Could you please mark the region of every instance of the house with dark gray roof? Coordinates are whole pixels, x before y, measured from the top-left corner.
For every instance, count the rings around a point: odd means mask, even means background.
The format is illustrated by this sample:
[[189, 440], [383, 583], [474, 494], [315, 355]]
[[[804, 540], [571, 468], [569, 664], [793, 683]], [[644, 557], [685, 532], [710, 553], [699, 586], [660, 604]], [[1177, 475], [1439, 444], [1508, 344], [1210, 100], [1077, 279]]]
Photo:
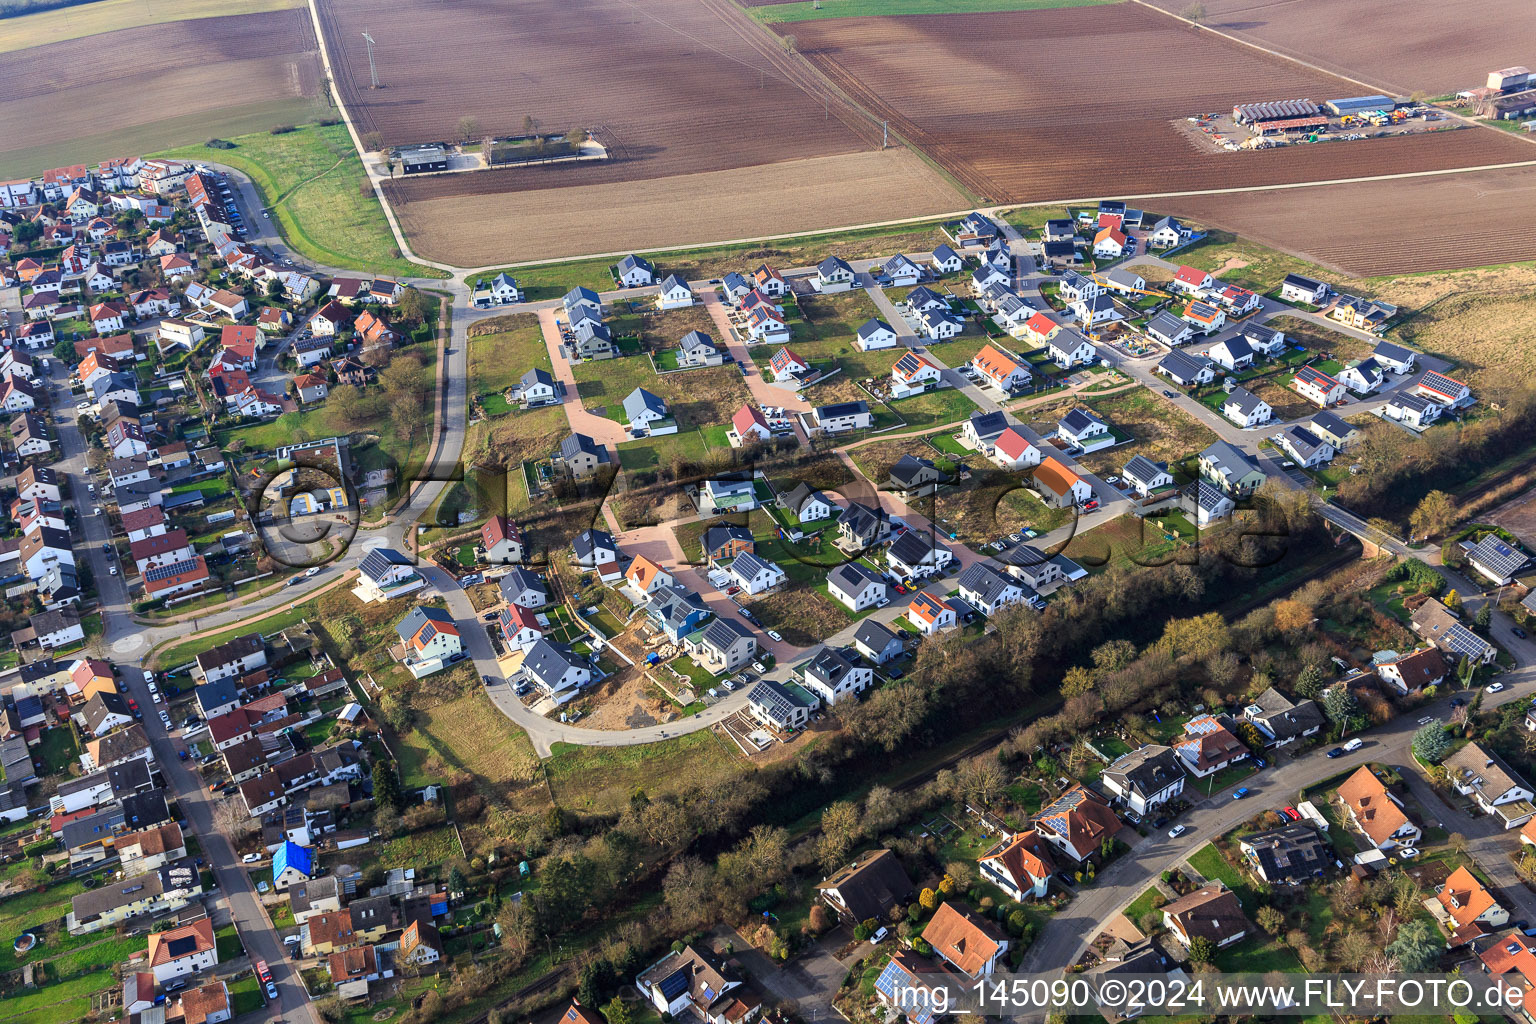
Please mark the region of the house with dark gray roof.
[[989, 616], [1008, 605], [1026, 601], [1029, 596], [1034, 596], [1033, 588], [1026, 588], [1018, 579], [982, 562], [976, 562], [962, 571], [957, 580], [960, 596], [974, 608]]
[[1285, 428], [1275, 439], [1275, 443], [1288, 454], [1298, 464], [1307, 468], [1314, 468], [1332, 460], [1335, 454], [1334, 446], [1304, 427], [1297, 425], [1292, 425]]
[[723, 352], [710, 335], [698, 330], [692, 330], [683, 336], [679, 343], [678, 362], [680, 366], [694, 367], [715, 366], [722, 365], [725, 357]]
[[854, 647], [866, 658], [876, 665], [884, 665], [900, 656], [904, 649], [901, 638], [892, 630], [872, 617], [868, 617], [861, 621], [854, 637]]
[[641, 287], [653, 284], [655, 280], [655, 268], [649, 261], [638, 255], [631, 254], [623, 257], [613, 268], [614, 275], [620, 284], [625, 288]]
[[701, 668], [715, 675], [731, 672], [750, 663], [757, 651], [757, 643], [754, 633], [732, 618], [717, 617], [696, 634], [689, 637], [687, 643], [690, 653]]
[[1120, 756], [1104, 769], [1101, 775], [1101, 784], [1115, 798], [1123, 802], [1129, 810], [1139, 816], [1145, 815], [1152, 809], [1168, 802], [1182, 794], [1186, 776], [1178, 756], [1171, 747], [1159, 744], [1148, 744]]
[[565, 645], [541, 638], [530, 647], [526, 654], [520, 671], [546, 696], [558, 704], [563, 704], [576, 697], [580, 689], [591, 681], [593, 676], [591, 665]]
[[1263, 425], [1271, 421], [1273, 413], [1271, 406], [1260, 397], [1244, 387], [1239, 386], [1234, 388], [1226, 395], [1222, 408], [1223, 415], [1235, 424], [1247, 428]]
[[890, 487], [904, 498], [931, 495], [948, 477], [938, 469], [933, 461], [923, 457], [905, 454], [891, 468], [889, 478]]
[[882, 508], [868, 506], [858, 502], [850, 502], [838, 521], [839, 544], [847, 549], [871, 548], [886, 541], [889, 537], [891, 528], [889, 515]]
[[1121, 472], [1122, 477], [1142, 498], [1149, 497], [1155, 493], [1171, 489], [1174, 485], [1174, 477], [1168, 472], [1166, 463], [1155, 462], [1142, 455], [1137, 454], [1127, 461]]
[[1263, 482], [1264, 475], [1255, 460], [1233, 444], [1223, 441], [1216, 441], [1201, 452], [1198, 458], [1200, 473], [1203, 478], [1234, 498], [1247, 497]]
[[755, 719], [771, 728], [786, 732], [803, 727], [809, 723], [811, 713], [819, 706], [819, 701], [801, 687], [785, 685], [770, 679], [764, 679], [755, 684], [748, 694], [748, 711]]
[[1157, 364], [1157, 371], [1182, 387], [1202, 383], [1209, 383], [1214, 379], [1215, 371], [1214, 364], [1207, 358], [1179, 351], [1172, 351]]
[[886, 560], [893, 573], [906, 578], [917, 578], [941, 572], [954, 560], [953, 551], [938, 542], [926, 531], [909, 529], [894, 540], [886, 554]]
[[636, 387], [623, 401], [624, 412], [632, 432], [656, 435], [675, 433], [677, 429], [676, 422], [670, 416], [666, 401], [644, 388]]
[[498, 581], [499, 592], [507, 603], [531, 610], [542, 608], [549, 603], [549, 591], [544, 579], [532, 571], [522, 566], [515, 566]]
[[868, 608], [880, 606], [889, 600], [888, 586], [880, 574], [859, 562], [845, 562], [827, 573], [829, 595], [853, 611], [858, 612]]
[[873, 673], [852, 649], [824, 645], [814, 651], [808, 659], [795, 667], [803, 685], [826, 704], [832, 706], [861, 692], [873, 683]]
[[610, 464], [611, 458], [606, 446], [597, 443], [590, 437], [581, 433], [572, 433], [563, 439], [552, 461], [574, 478], [581, 479], [592, 475], [602, 468]]
[[1243, 718], [1257, 727], [1265, 739], [1265, 747], [1282, 747], [1300, 738], [1317, 735], [1326, 723], [1324, 714], [1315, 700], [1305, 699], [1296, 702], [1271, 686], [1261, 693], [1244, 709]]
[[1272, 884], [1298, 884], [1319, 877], [1335, 860], [1332, 847], [1315, 828], [1308, 824], [1291, 823], [1280, 827], [1249, 835], [1238, 840], [1237, 844], [1245, 865], [1263, 880]]
[[779, 496], [778, 503], [781, 507], [793, 513], [802, 522], [811, 522], [829, 518], [836, 506], [821, 492], [812, 488], [807, 482], [802, 481], [791, 490]]

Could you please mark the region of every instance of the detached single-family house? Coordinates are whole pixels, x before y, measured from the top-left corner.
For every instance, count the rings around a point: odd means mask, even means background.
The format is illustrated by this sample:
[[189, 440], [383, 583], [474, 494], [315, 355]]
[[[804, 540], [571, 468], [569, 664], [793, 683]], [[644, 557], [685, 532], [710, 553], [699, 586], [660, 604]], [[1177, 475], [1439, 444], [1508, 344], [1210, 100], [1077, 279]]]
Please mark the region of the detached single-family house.
[[612, 461], [606, 446], [597, 444], [590, 436], [579, 433], [572, 433], [563, 440], [552, 461], [572, 477], [579, 480], [593, 475]]
[[750, 405], [744, 405], [732, 416], [732, 429], [729, 436], [735, 446], [753, 442], [766, 442], [772, 439], [773, 433], [767, 419], [759, 409]]
[[563, 704], [574, 698], [582, 687], [592, 680], [592, 666], [584, 659], [573, 653], [568, 646], [541, 637], [525, 654], [522, 670], [526, 677], [547, 697], [559, 704]]
[[1084, 504], [1093, 498], [1093, 493], [1089, 483], [1055, 457], [1051, 456], [1045, 458], [1035, 469], [1031, 479], [1031, 484], [1047, 505], [1058, 508], [1068, 508]]
[[490, 517], [482, 528], [481, 535], [482, 559], [491, 564], [515, 564], [523, 562], [527, 554], [523, 533], [519, 525], [504, 515], [497, 514]]
[[1173, 217], [1165, 216], [1154, 224], [1153, 228], [1148, 237], [1148, 244], [1154, 248], [1164, 249], [1173, 247], [1179, 244], [1192, 233]]
[[940, 484], [946, 482], [947, 476], [929, 459], [908, 454], [903, 456], [894, 464], [889, 472], [889, 488], [905, 498], [934, 494]]
[[865, 618], [860, 624], [854, 635], [854, 648], [867, 659], [879, 666], [884, 665], [900, 657], [905, 648], [901, 638], [891, 629], [873, 618]]
[[655, 282], [655, 268], [649, 261], [637, 255], [631, 254], [622, 258], [613, 268], [614, 276], [622, 287], [629, 288], [648, 286]]
[[856, 275], [851, 266], [844, 260], [839, 257], [831, 256], [822, 261], [818, 266], [816, 276], [812, 281], [818, 291], [828, 293], [847, 291], [852, 288]]
[[852, 611], [859, 612], [867, 608], [880, 606], [889, 600], [887, 583], [880, 574], [859, 562], [846, 562], [831, 570], [827, 575], [829, 594]]
[[1338, 379], [1352, 392], [1362, 395], [1372, 394], [1381, 387], [1385, 380], [1385, 369], [1372, 357], [1356, 362], [1347, 367], [1339, 374]]
[[1207, 358], [1231, 372], [1239, 372], [1252, 366], [1256, 355], [1251, 346], [1245, 338], [1238, 336], [1215, 343], [1207, 351]]
[[937, 955], [950, 964], [960, 973], [973, 980], [992, 974], [1012, 944], [1009, 938], [997, 927], [968, 909], [961, 909], [955, 902], [943, 902], [923, 930], [923, 937]]
[[988, 343], [970, 361], [969, 365], [983, 383], [1006, 395], [1010, 395], [1028, 383], [1031, 376], [1030, 371], [1013, 358]]
[[1472, 741], [1442, 761], [1448, 782], [1462, 795], [1470, 796], [1485, 813], [1495, 817], [1506, 830], [1517, 828], [1536, 816], [1536, 806], [1531, 801], [1536, 798], [1536, 791], [1529, 782], [1518, 775], [1502, 758], [1479, 742]]
[[932, 340], [946, 340], [961, 334], [965, 326], [961, 320], [946, 310], [929, 309], [919, 313], [917, 317], [917, 326], [924, 336]]
[[1199, 714], [1185, 724], [1183, 733], [1171, 742], [1172, 748], [1182, 761], [1187, 771], [1199, 778], [1204, 778], [1250, 756], [1250, 751], [1228, 729], [1222, 720], [1210, 714]]
[[960, 596], [974, 608], [986, 615], [990, 616], [1008, 605], [1023, 603], [1026, 599], [1026, 590], [1019, 580], [983, 562], [977, 562], [963, 570], [956, 581]]
[[1334, 863], [1333, 848], [1311, 824], [1290, 823], [1277, 828], [1249, 835], [1238, 840], [1237, 845], [1245, 865], [1259, 877], [1270, 884], [1297, 884], [1321, 877], [1325, 869]]
[[559, 403], [563, 390], [560, 384], [549, 371], [536, 367], [526, 372], [515, 387], [511, 389], [509, 397], [516, 401], [526, 410]]
[[672, 274], [662, 281], [657, 294], [657, 304], [660, 309], [665, 310], [684, 308], [693, 305], [693, 295], [686, 281], [677, 275]]
[[1175, 293], [1194, 294], [1202, 293], [1213, 286], [1214, 280], [1211, 274], [1205, 271], [1185, 265], [1181, 265], [1168, 285], [1168, 290]]
[[[1059, 332], [1048, 342], [1047, 347], [1051, 360], [1064, 369], [1090, 364], [1098, 360], [1098, 353], [1090, 341], [1076, 331], [1067, 329]], [[1096, 319], [1086, 322], [1095, 323], [1101, 322]], [[1107, 302], [1107, 295], [1099, 297]], [[1113, 318], [1117, 318], [1119, 314], [1114, 314]]]
[[1223, 402], [1222, 413], [1227, 419], [1244, 428], [1251, 428], [1269, 423], [1272, 419], [1273, 411], [1269, 404], [1245, 387], [1239, 386], [1228, 392]]
[[1101, 785], [1113, 798], [1123, 801], [1128, 810], [1139, 817], [1144, 817], [1154, 808], [1169, 802], [1183, 793], [1186, 775], [1180, 759], [1171, 747], [1158, 744], [1148, 744], [1120, 756], [1104, 769], [1101, 775]]
[[1196, 939], [1208, 939], [1219, 949], [1241, 941], [1247, 933], [1249, 925], [1237, 897], [1220, 881], [1215, 881], [1162, 906], [1163, 925], [1188, 949]]
[[1414, 430], [1422, 430], [1436, 422], [1445, 409], [1442, 405], [1422, 395], [1398, 391], [1391, 394], [1384, 405], [1380, 407], [1379, 414], [1383, 417], [1400, 423]]
[[1246, 498], [1263, 483], [1264, 473], [1253, 458], [1229, 442], [1218, 441], [1213, 443], [1200, 453], [1198, 461], [1201, 477], [1234, 498]]
[[1168, 471], [1165, 463], [1155, 462], [1139, 454], [1132, 457], [1122, 469], [1121, 476], [1141, 498], [1147, 498], [1158, 492], [1168, 490], [1174, 486], [1174, 478]]
[[882, 284], [892, 287], [908, 287], [916, 285], [924, 275], [922, 269], [904, 254], [898, 253], [888, 259], [881, 267], [879, 276]]
[[871, 318], [860, 327], [856, 334], [855, 342], [860, 351], [869, 351], [890, 348], [897, 344], [898, 336], [889, 324], [877, 318]]
[[923, 635], [931, 635], [954, 627], [957, 623], [957, 614], [954, 605], [942, 598], [925, 591], [921, 591], [914, 596], [905, 612], [906, 619]]
[[921, 394], [939, 385], [942, 379], [940, 367], [930, 359], [919, 353], [908, 350], [894, 363], [890, 372], [892, 399], [899, 399]]
[[617, 578], [622, 574], [617, 562], [618, 550], [612, 535], [603, 530], [589, 529], [573, 538], [572, 547], [576, 565], [582, 569], [597, 572], [604, 579]]
[[719, 675], [734, 671], [751, 662], [757, 651], [757, 640], [750, 630], [732, 618], [716, 618], [707, 625], [697, 637], [688, 641], [690, 652], [701, 667], [712, 674]]
[[1293, 425], [1287, 427], [1277, 437], [1275, 443], [1290, 456], [1297, 464], [1307, 468], [1315, 468], [1332, 460], [1335, 454], [1333, 446], [1304, 427]]
[[1043, 898], [1048, 891], [1050, 876], [1057, 870], [1049, 848], [1037, 830], [1029, 829], [1005, 838], [981, 856], [978, 863], [979, 871], [983, 878], [1002, 889], [1010, 898], [1022, 902], [1028, 897]]
[[1047, 842], [1079, 864], [1099, 854], [1102, 844], [1118, 834], [1124, 825], [1113, 810], [1096, 794], [1080, 786], [1074, 786], [1041, 810], [1034, 823], [1035, 829]]
[[1042, 454], [1039, 448], [1029, 441], [1017, 428], [1010, 426], [1001, 433], [992, 444], [990, 457], [992, 461], [1003, 469], [1014, 471], [1039, 465], [1042, 459]]
[[873, 419], [868, 404], [862, 401], [836, 403], [814, 408], [810, 415], [814, 427], [824, 433], [832, 434], [861, 429], [868, 429], [872, 424]]
[[725, 354], [709, 335], [697, 330], [693, 330], [684, 335], [680, 341], [678, 360], [680, 366], [697, 367], [723, 365]]
[[1114, 444], [1114, 437], [1106, 423], [1090, 410], [1084, 407], [1078, 406], [1069, 411], [1057, 424], [1056, 436], [1068, 444], [1089, 452]]
[[1490, 532], [1482, 537], [1478, 542], [1465, 550], [1469, 564], [1496, 586], [1506, 586], [1512, 583], [1516, 577], [1524, 574], [1532, 562], [1529, 555], [1494, 532]]
[[805, 662], [798, 666], [802, 684], [829, 707], [866, 689], [873, 683], [873, 670], [864, 665], [853, 649], [823, 645]]
[[1422, 829], [1410, 820], [1400, 804], [1369, 766], [1362, 766], [1338, 787], [1337, 796], [1348, 816], [1350, 824], [1376, 848], [1384, 851], [1414, 844], [1422, 834]]
[[643, 388], [637, 387], [623, 400], [623, 408], [631, 431], [635, 436], [672, 434], [677, 432], [677, 422], [671, 418], [667, 404], [663, 399]]
[[1280, 296], [1282, 301], [1318, 306], [1325, 304], [1330, 288], [1326, 283], [1297, 274], [1288, 274], [1281, 283]]
[[1344, 398], [1345, 386], [1339, 380], [1310, 366], [1302, 366], [1297, 372], [1291, 383], [1292, 389], [1305, 398], [1315, 403], [1322, 409], [1338, 404]]
[[1202, 356], [1193, 355], [1180, 351], [1172, 351], [1157, 364], [1157, 372], [1165, 376], [1180, 386], [1186, 387], [1198, 384], [1208, 384], [1214, 379], [1215, 371], [1212, 361]]
[[1446, 677], [1448, 670], [1445, 658], [1436, 647], [1427, 647], [1388, 660], [1375, 662], [1374, 668], [1378, 676], [1389, 683], [1404, 695], [1416, 693], [1429, 686], [1438, 686]]
[[1243, 718], [1254, 725], [1264, 737], [1266, 747], [1282, 747], [1300, 739], [1318, 734], [1325, 724], [1325, 716], [1315, 700], [1294, 701], [1271, 686], [1261, 693], [1244, 709]]
[[1381, 340], [1375, 347], [1371, 358], [1386, 369], [1396, 374], [1406, 374], [1412, 372], [1416, 364], [1417, 353], [1400, 345]]
[[913, 884], [893, 852], [887, 849], [865, 851], [852, 863], [835, 872], [816, 886], [822, 900], [846, 923], [855, 924], [873, 918], [879, 921], [887, 921], [892, 907], [908, 902], [914, 891]]
[[940, 244], [931, 253], [930, 261], [936, 274], [954, 273], [963, 269], [963, 261], [959, 254], [947, 244]]
[[954, 559], [953, 552], [935, 540], [926, 530], [907, 530], [894, 540], [887, 550], [886, 561], [892, 572], [904, 578], [918, 578], [943, 572]]
[[733, 583], [748, 595], [756, 595], [783, 584], [787, 578], [786, 572], [776, 564], [763, 558], [752, 552], [743, 552], [735, 557], [727, 568], [727, 572]]

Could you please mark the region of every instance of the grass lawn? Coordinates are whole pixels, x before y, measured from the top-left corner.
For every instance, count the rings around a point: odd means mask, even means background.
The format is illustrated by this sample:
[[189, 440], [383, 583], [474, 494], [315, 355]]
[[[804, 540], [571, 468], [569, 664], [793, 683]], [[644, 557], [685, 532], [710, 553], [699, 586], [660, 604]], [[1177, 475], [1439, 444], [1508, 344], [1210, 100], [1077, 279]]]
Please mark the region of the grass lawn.
[[44, 730], [33, 757], [43, 762], [45, 774], [56, 774], [64, 772], [68, 765], [76, 761], [79, 751], [73, 728], [66, 726]]
[[462, 851], [452, 825], [446, 824], [395, 838], [371, 848], [373, 858], [386, 867], [415, 867], [418, 871], [442, 864], [453, 858], [462, 856]]
[[265, 1002], [261, 992], [259, 983], [253, 974], [235, 981], [227, 982], [232, 1014], [236, 1018], [248, 1013], [262, 1011], [265, 1007]]
[[204, 145], [186, 146], [156, 155], [191, 160], [206, 160], [234, 166], [252, 179], [277, 220], [286, 242], [306, 257], [324, 265], [416, 277], [442, 277], [446, 274], [402, 259], [379, 202], [372, 191], [359, 188], [367, 176], [344, 125], [311, 125], [280, 135], [261, 132], [236, 137], [234, 150], [211, 149]]
[[1133, 924], [1137, 924], [1145, 914], [1154, 909], [1154, 901], [1161, 895], [1155, 886], [1150, 886], [1125, 909], [1124, 914]]
[[244, 949], [234, 925], [230, 924], [218, 929], [215, 934], [218, 959], [222, 962], [234, 959], [243, 953]]
[[[402, 781], [406, 786], [416, 787], [442, 780], [444, 773], [463, 770], [492, 783], [520, 783], [532, 778], [537, 762], [532, 746], [523, 732], [494, 707], [481, 690], [419, 712], [413, 730], [402, 740], [398, 752]], [[442, 762], [439, 770], [434, 762]]]
[[1273, 319], [1264, 325], [1284, 332], [1288, 343], [1294, 342], [1303, 346], [1312, 354], [1324, 351], [1332, 352], [1335, 358], [1347, 361], [1364, 359], [1374, 351], [1373, 344], [1346, 334], [1317, 325], [1311, 321], [1292, 316], [1281, 316]]
[[1208, 843], [1188, 858], [1188, 864], [1208, 880], [1219, 880], [1225, 883], [1230, 890], [1237, 894], [1245, 906], [1252, 906], [1252, 897], [1240, 873], [1225, 858], [1213, 843]]
[[803, 322], [799, 325], [797, 341], [825, 341], [833, 339], [850, 340], [867, 320], [879, 317], [880, 313], [873, 301], [864, 290], [856, 288], [847, 292], [801, 296], [797, 301]]
[[30, 1021], [54, 1021], [63, 1022], [81, 1019], [89, 1009], [89, 996], [112, 987], [117, 984], [111, 972], [103, 970], [64, 981], [47, 984], [40, 988], [13, 992], [6, 996], [0, 1012], [5, 1020], [23, 1017]]
[[977, 408], [976, 404], [959, 389], [945, 388], [892, 402], [891, 406], [911, 427], [922, 428], [964, 422]]
[[703, 368], [685, 373], [658, 376], [645, 357], [626, 357], [613, 360], [583, 362], [572, 368], [578, 394], [587, 410], [624, 423], [622, 402], [638, 386], [662, 398], [681, 431], [691, 427], [725, 424], [750, 397], [740, 372], [734, 365]]
[[685, 430], [675, 434], [647, 438], [637, 441], [620, 444], [617, 448], [621, 468], [631, 471], [654, 468], [668, 464], [678, 457], [692, 461], [701, 461], [711, 446], [705, 431], [701, 430]]
[[1219, 970], [1226, 972], [1263, 974], [1271, 972], [1292, 972], [1301, 969], [1301, 965], [1294, 951], [1277, 940], [1264, 936], [1262, 932], [1252, 931], [1249, 937], [1232, 947], [1218, 952], [1216, 964]]
[[528, 370], [536, 368], [552, 371], [552, 364], [537, 317], [533, 314], [516, 314], [479, 321], [467, 329], [470, 391], [473, 396], [499, 395], [509, 387], [517, 383]]
[[551, 757], [545, 762], [546, 776], [556, 802], [567, 809], [600, 814], [615, 813], [627, 806], [634, 791], [643, 790], [652, 797], [705, 781], [714, 782], [742, 770], [739, 760], [720, 738], [708, 730], [657, 743], [615, 748], [580, 747], [556, 742]]

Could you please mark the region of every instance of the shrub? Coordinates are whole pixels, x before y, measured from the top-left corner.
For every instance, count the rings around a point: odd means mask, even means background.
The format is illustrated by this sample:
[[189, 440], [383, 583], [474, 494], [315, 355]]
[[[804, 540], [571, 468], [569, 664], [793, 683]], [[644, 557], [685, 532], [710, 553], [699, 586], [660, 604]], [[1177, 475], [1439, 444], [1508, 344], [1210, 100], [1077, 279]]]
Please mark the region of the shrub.
[[204, 145], [208, 148], [220, 150], [230, 150], [236, 148], [236, 144], [224, 139], [215, 138], [207, 141]]
[[270, 128], [270, 135], [279, 135], [291, 133], [297, 130], [295, 125], [281, 125]]

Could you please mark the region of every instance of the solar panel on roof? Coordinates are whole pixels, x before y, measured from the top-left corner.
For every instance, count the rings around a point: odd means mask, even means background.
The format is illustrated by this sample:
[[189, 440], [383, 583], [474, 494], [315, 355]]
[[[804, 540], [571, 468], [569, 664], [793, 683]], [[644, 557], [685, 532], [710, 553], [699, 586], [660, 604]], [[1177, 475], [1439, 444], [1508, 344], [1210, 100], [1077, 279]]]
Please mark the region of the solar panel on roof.
[[146, 582], [154, 582], [170, 578], [193, 570], [196, 566], [196, 560], [183, 561], [147, 569], [144, 574]]
[[687, 990], [687, 976], [684, 971], [679, 970], [660, 981], [657, 986], [666, 1000], [670, 1001]]
[[194, 934], [174, 939], [167, 943], [168, 952], [174, 958], [185, 956], [195, 951], [197, 944]]

